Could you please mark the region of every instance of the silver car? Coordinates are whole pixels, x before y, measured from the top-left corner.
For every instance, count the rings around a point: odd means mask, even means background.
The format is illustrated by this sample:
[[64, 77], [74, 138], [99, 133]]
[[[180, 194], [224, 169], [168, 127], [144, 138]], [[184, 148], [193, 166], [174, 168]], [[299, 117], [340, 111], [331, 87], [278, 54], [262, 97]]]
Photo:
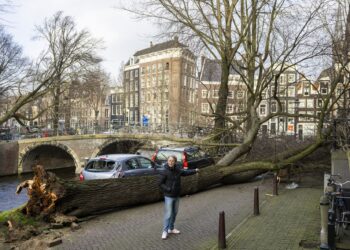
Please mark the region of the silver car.
[[135, 154], [112, 154], [108, 155], [104, 155], [93, 158], [89, 160], [80, 175], [80, 180], [92, 180], [96, 179], [119, 178], [133, 176], [138, 176], [155, 175], [162, 171], [161, 167], [153, 162], [149, 159], [143, 156]]

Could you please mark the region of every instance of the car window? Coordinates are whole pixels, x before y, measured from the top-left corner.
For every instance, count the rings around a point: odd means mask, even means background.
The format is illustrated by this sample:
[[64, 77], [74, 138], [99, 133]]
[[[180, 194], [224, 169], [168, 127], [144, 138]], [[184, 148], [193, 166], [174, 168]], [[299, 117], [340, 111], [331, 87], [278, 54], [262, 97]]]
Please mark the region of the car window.
[[114, 169], [115, 163], [114, 161], [113, 161], [96, 160], [89, 162], [86, 167], [86, 170], [91, 171], [97, 172], [101, 172], [110, 171]]
[[138, 169], [136, 168], [138, 168], [138, 164], [136, 159], [128, 159], [130, 160], [126, 161], [126, 166], [127, 164], [128, 170]]
[[187, 155], [187, 159], [188, 161], [195, 160], [199, 158], [200, 158], [199, 152], [197, 151], [188, 151], [186, 153]]
[[159, 150], [157, 154], [156, 160], [165, 161], [166, 161], [169, 156], [174, 155], [176, 156], [177, 160], [177, 162], [181, 162], [182, 160], [182, 153], [177, 151], [165, 150]]
[[141, 157], [139, 158], [140, 168], [150, 168], [154, 167], [152, 165], [152, 161], [151, 161], [148, 159]]

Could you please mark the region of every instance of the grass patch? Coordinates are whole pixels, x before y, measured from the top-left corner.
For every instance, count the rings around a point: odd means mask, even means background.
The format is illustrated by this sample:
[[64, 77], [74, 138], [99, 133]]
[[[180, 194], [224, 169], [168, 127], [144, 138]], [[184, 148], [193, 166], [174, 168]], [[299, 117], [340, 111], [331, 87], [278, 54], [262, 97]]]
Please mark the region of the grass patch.
[[0, 224], [3, 224], [8, 221], [15, 222], [16, 224], [23, 225], [29, 225], [36, 226], [38, 222], [35, 218], [24, 215], [21, 210], [23, 209], [25, 205], [23, 205], [21, 206], [13, 209], [0, 212]]

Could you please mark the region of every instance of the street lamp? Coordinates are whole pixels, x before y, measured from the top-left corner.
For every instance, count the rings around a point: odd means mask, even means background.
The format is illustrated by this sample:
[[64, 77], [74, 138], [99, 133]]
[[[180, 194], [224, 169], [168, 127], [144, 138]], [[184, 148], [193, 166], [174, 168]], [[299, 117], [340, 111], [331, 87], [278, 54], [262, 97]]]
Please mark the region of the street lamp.
[[295, 99], [294, 104], [294, 116], [295, 114], [294, 121], [294, 137], [296, 141], [297, 135], [297, 122], [299, 110], [298, 110], [300, 102], [298, 99]]

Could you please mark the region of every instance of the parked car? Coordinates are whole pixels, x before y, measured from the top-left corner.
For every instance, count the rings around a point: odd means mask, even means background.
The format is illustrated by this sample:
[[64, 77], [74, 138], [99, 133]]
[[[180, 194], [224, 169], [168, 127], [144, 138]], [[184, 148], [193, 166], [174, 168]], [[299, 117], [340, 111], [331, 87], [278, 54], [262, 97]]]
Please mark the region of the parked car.
[[184, 169], [190, 169], [203, 168], [211, 165], [215, 163], [213, 158], [208, 155], [197, 146], [189, 146], [187, 147], [163, 147], [156, 151], [152, 157], [152, 161], [159, 165], [161, 165], [165, 163], [170, 155], [175, 155], [177, 159], [177, 164], [181, 166]]
[[88, 161], [80, 175], [80, 180], [106, 179], [109, 178], [117, 178], [133, 176], [137, 176], [156, 175], [163, 169], [149, 159], [143, 156], [135, 154], [111, 154], [109, 155], [104, 155], [93, 158]]

